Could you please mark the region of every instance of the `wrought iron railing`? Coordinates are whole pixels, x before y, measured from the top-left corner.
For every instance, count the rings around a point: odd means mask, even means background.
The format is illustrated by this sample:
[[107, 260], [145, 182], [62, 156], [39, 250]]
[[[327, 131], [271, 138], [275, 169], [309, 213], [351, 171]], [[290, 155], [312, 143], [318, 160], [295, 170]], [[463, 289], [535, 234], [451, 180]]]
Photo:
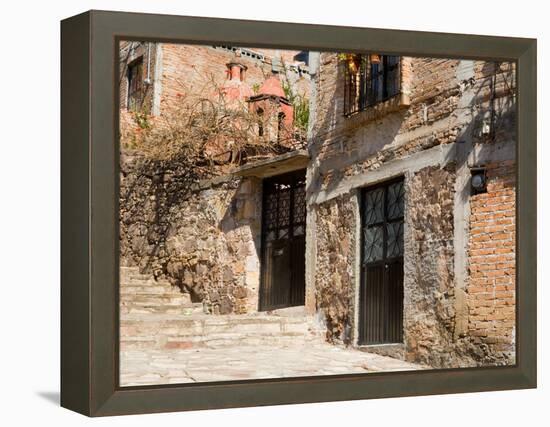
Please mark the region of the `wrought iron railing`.
[[[359, 55], [356, 61], [357, 67], [354, 68], [345, 63], [344, 108], [344, 114], [349, 115], [363, 110], [378, 103], [386, 100], [400, 93], [401, 89], [400, 78], [400, 56], [376, 55]], [[375, 62], [371, 58], [375, 56], [378, 58]]]

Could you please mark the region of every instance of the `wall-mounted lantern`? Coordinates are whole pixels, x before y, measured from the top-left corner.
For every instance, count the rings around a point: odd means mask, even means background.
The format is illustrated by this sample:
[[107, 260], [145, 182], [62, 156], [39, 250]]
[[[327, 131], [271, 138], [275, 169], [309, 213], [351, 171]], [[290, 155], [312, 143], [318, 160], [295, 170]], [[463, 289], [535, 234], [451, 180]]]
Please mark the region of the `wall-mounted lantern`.
[[380, 55], [378, 54], [371, 54], [370, 57], [370, 62], [373, 64], [379, 64], [381, 61]]
[[472, 193], [475, 194], [485, 193], [487, 190], [487, 184], [486, 169], [483, 167], [470, 168], [471, 174], [471, 183]]

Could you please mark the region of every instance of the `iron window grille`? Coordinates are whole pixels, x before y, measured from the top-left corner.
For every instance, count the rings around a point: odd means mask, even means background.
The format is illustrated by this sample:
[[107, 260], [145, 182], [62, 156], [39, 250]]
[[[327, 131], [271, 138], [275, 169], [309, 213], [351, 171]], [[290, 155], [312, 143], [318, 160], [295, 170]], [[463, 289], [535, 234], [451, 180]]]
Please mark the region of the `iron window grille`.
[[141, 57], [128, 65], [128, 85], [127, 108], [130, 111], [139, 111], [142, 106], [144, 95], [143, 65], [143, 58]]
[[399, 94], [401, 89], [400, 80], [400, 56], [379, 55], [379, 62], [373, 62], [370, 55], [359, 55], [356, 62], [358, 65], [357, 70], [352, 70], [349, 66], [345, 66], [344, 105], [344, 113], [346, 116], [363, 110], [380, 102], [382, 102]]

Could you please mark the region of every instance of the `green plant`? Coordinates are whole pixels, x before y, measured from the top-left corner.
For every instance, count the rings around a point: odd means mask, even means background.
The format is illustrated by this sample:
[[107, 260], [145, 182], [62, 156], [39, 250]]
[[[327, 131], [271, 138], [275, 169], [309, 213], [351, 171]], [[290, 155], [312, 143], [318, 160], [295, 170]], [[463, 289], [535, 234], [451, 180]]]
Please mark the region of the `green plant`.
[[300, 94], [294, 92], [287, 78], [282, 82], [283, 90], [287, 99], [290, 101], [293, 106], [294, 110], [294, 125], [301, 131], [305, 133], [307, 131], [309, 120], [309, 102], [307, 98]]
[[151, 125], [149, 119], [149, 115], [144, 111], [138, 111], [134, 112], [133, 118], [138, 127], [142, 129], [149, 129]]

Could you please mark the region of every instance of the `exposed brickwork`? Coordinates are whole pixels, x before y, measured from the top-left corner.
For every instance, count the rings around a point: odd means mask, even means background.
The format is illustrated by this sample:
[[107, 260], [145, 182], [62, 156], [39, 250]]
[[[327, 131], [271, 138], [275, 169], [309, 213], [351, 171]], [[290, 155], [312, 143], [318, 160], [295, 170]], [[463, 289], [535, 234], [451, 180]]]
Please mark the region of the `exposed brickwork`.
[[487, 165], [488, 192], [471, 196], [471, 214], [469, 248], [469, 268], [470, 276], [468, 290], [470, 312], [469, 323], [469, 332], [474, 342], [486, 350], [486, 357], [501, 362], [513, 361], [515, 349], [515, 230], [515, 164], [509, 161]]
[[[386, 149], [394, 150], [404, 138], [401, 136], [422, 126], [426, 127], [437, 121], [450, 116], [456, 107], [459, 84], [453, 75], [458, 61], [431, 59], [433, 58], [403, 58], [402, 63], [402, 87], [407, 99], [401, 105], [391, 100], [348, 117], [344, 117], [344, 63], [338, 59], [336, 54], [321, 54], [320, 76], [317, 82], [319, 98], [316, 121], [314, 125], [312, 147], [320, 161], [323, 170], [323, 160], [345, 157], [352, 160], [364, 158]], [[403, 154], [408, 154], [414, 150], [424, 149], [435, 144], [453, 142], [458, 130], [447, 127], [443, 129], [433, 129], [428, 138], [424, 131], [406, 138], [406, 147], [399, 147]], [[358, 167], [357, 162], [344, 162], [343, 166], [353, 168]]]
[[[140, 57], [144, 57], [144, 73], [147, 73], [147, 67], [150, 63], [149, 73], [153, 82], [158, 82], [161, 86], [160, 113], [172, 103], [178, 101], [178, 93], [192, 88], [196, 91], [200, 91], [200, 87], [211, 88], [213, 82], [220, 87], [226, 79], [229, 71], [225, 64], [236, 61], [247, 67], [245, 74], [245, 81], [253, 90], [257, 90], [272, 73], [271, 56], [276, 52], [266, 49], [258, 52], [268, 55], [262, 60], [237, 53], [227, 49], [196, 45], [162, 43], [152, 45], [150, 62], [147, 57], [147, 44], [134, 44], [135, 48], [132, 55], [128, 57], [124, 56], [125, 49], [132, 42], [121, 42], [121, 65], [120, 104], [124, 111], [126, 106], [127, 86], [127, 80], [125, 72], [127, 64]], [[307, 97], [309, 96], [309, 74], [288, 70], [283, 73], [295, 92]], [[162, 49], [160, 69], [163, 75], [155, 76], [155, 63], [158, 49]], [[153, 86], [147, 88], [147, 102], [152, 103]], [[288, 61], [296, 52], [290, 50], [284, 59]]]
[[[119, 82], [120, 82], [119, 89], [120, 98], [119, 99], [120, 110], [124, 117], [128, 115], [127, 105], [128, 89], [128, 67], [135, 61], [141, 59], [143, 62], [143, 78], [149, 77], [152, 83], [155, 78], [155, 64], [157, 52], [157, 45], [153, 43], [149, 44], [136, 42], [121, 41], [119, 53], [120, 55], [120, 64], [119, 69], [120, 73]], [[143, 101], [143, 106], [144, 110], [150, 112], [153, 100], [153, 89], [152, 85], [144, 84]]]

